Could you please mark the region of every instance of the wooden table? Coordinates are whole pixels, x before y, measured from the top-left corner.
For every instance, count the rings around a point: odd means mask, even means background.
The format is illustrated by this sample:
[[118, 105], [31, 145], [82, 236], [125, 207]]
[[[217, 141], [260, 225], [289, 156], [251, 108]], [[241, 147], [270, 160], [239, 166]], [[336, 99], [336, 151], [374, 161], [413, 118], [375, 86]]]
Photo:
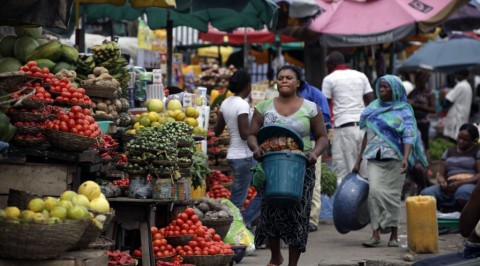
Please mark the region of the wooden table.
[[140, 232], [142, 251], [142, 266], [154, 266], [155, 264], [152, 243], [151, 231], [150, 230], [151, 226], [155, 224], [155, 214], [157, 205], [170, 205], [170, 210], [173, 209], [174, 202], [169, 200], [143, 199], [139, 199], [124, 197], [117, 198], [107, 198], [112, 208], [115, 209], [114, 226], [110, 226], [106, 236], [114, 240], [114, 236], [116, 233], [118, 223], [127, 222], [139, 222], [138, 228]]

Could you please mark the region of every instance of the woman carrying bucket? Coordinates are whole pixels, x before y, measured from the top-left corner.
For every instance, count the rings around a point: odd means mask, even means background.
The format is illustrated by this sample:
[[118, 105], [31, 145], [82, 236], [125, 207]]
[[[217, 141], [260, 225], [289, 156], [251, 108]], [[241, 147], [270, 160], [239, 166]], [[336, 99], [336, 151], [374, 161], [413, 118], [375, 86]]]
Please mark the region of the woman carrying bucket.
[[420, 161], [424, 166], [428, 165], [420, 138], [417, 132], [416, 122], [412, 108], [406, 101], [406, 93], [401, 80], [397, 77], [392, 75], [384, 75], [376, 81], [376, 94], [378, 99], [370, 103], [362, 113], [360, 119], [360, 128], [366, 130], [361, 149], [356, 163], [352, 171], [358, 173], [362, 159], [368, 160], [369, 193], [368, 198], [369, 215], [373, 232], [372, 237], [361, 245], [368, 247], [376, 247], [380, 245], [380, 231], [384, 229], [391, 231], [388, 247], [398, 247], [398, 225], [400, 212], [401, 196], [406, 171], [408, 166], [412, 166], [416, 161]]
[[[296, 266], [302, 252], [305, 252], [309, 230], [309, 218], [312, 193], [315, 181], [315, 164], [317, 159], [325, 149], [327, 145], [327, 133], [321, 112], [315, 103], [304, 99], [297, 94], [300, 85], [301, 73], [297, 67], [287, 65], [280, 68], [277, 75], [277, 88], [280, 96], [259, 103], [255, 108], [249, 132], [247, 142], [255, 157], [258, 161], [266, 160], [268, 156], [260, 146], [258, 139], [258, 134], [262, 127], [277, 125], [285, 127], [294, 132], [303, 140], [303, 150], [306, 154], [301, 156], [305, 158], [302, 171], [304, 174], [302, 178], [303, 184], [298, 202], [287, 205], [280, 205], [268, 200], [268, 194], [264, 194], [264, 198], [262, 202], [261, 213], [255, 234], [255, 241], [257, 245], [267, 241], [271, 252], [269, 266], [281, 265], [284, 260], [280, 248], [280, 238], [289, 246], [289, 266]], [[274, 178], [283, 178], [285, 182], [279, 179], [277, 183], [289, 183], [296, 173], [291, 171], [284, 171]], [[269, 189], [269, 175], [264, 161], [263, 166], [267, 175], [267, 180], [264, 192]], [[311, 147], [310, 132], [315, 138], [315, 147]], [[287, 160], [282, 164], [288, 164]]]

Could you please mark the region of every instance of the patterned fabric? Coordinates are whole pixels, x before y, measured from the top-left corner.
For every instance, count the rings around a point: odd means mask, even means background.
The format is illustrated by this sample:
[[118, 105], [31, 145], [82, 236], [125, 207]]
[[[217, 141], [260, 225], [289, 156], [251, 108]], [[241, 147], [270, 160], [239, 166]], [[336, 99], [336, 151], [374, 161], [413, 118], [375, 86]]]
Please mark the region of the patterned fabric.
[[[389, 145], [378, 135], [371, 129], [367, 127], [367, 145], [363, 154], [362, 158], [369, 160], [382, 159], [392, 159], [401, 160], [402, 157], [399, 157], [395, 150]], [[380, 156], [380, 158], [377, 158], [378, 153]]]
[[[428, 106], [429, 102], [429, 98], [431, 97], [433, 93], [432, 90], [428, 89], [422, 90], [417, 89], [412, 91], [410, 95], [408, 95], [408, 98], [413, 100], [414, 103], [420, 105], [424, 106]], [[428, 117], [428, 112], [425, 111], [418, 108], [414, 108], [414, 113], [417, 123], [426, 123], [430, 121]]]
[[312, 148], [310, 140], [310, 119], [317, 115], [318, 113], [317, 105], [314, 103], [305, 99], [304, 99], [301, 107], [293, 114], [287, 117], [280, 115], [276, 110], [273, 102], [274, 98], [266, 100], [259, 103], [255, 108], [264, 118], [264, 122], [263, 126], [266, 126], [275, 124], [289, 127], [289, 128], [297, 133], [303, 139], [304, 145], [304, 151], [308, 151]]
[[265, 243], [270, 238], [279, 237], [287, 244], [298, 248], [301, 252], [305, 252], [306, 248], [309, 230], [308, 229], [312, 195], [315, 181], [315, 166], [313, 165], [306, 169], [304, 180], [302, 198], [300, 203], [287, 207], [283, 207], [271, 206], [267, 204], [266, 199], [262, 201], [260, 218], [255, 233], [255, 244], [258, 245]]
[[406, 93], [401, 80], [397, 77], [392, 75], [385, 75], [377, 80], [376, 87], [376, 94], [380, 96], [380, 81], [383, 80], [387, 82], [392, 90], [392, 102], [384, 102], [379, 99], [373, 100], [362, 113], [360, 119], [360, 128], [370, 128], [390, 145], [396, 152], [401, 159], [403, 156], [403, 144], [412, 144], [412, 151], [408, 159], [409, 165], [413, 166], [417, 160], [425, 166], [428, 165], [421, 140], [418, 135], [416, 123], [412, 107], [406, 101]]

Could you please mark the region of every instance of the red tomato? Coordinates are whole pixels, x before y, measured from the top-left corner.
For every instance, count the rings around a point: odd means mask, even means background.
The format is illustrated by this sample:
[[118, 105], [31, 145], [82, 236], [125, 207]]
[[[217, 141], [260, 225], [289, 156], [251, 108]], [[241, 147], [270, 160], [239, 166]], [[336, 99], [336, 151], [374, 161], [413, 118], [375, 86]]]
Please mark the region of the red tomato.
[[30, 68], [34, 66], [37, 66], [37, 62], [35, 61], [30, 61], [28, 62], [27, 62], [26, 66], [28, 66]]
[[137, 257], [142, 257], [142, 252], [139, 250], [135, 250], [133, 253], [134, 256]]
[[82, 112], [82, 108], [79, 106], [72, 106], [70, 109], [71, 112], [76, 113]]
[[194, 215], [194, 211], [193, 208], [188, 207], [187, 209], [183, 212], [189, 216], [187, 217], [192, 217], [190, 216]]
[[83, 109], [83, 113], [85, 116], [89, 115], [87, 116], [91, 115], [91, 113], [90, 109], [85, 108]]
[[194, 214], [192, 215], [190, 215], [190, 220], [194, 223], [198, 222], [199, 220], [198, 216]]
[[80, 111], [75, 113], [75, 119], [81, 119], [81, 120], [85, 119], [85, 115], [81, 112], [83, 111], [81, 109]]

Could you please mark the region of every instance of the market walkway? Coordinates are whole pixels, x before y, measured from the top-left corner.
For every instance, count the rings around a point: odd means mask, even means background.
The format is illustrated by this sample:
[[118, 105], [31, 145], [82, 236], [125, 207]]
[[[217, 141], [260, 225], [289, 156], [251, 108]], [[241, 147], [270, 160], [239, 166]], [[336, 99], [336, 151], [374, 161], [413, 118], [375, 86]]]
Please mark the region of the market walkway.
[[[403, 260], [404, 256], [408, 253], [407, 249], [406, 226], [406, 211], [403, 203], [400, 222], [399, 232], [401, 248], [390, 248], [386, 245], [389, 235], [382, 235], [382, 243], [380, 247], [374, 248], [364, 248], [360, 244], [371, 237], [371, 230], [369, 226], [357, 231], [343, 235], [337, 232], [332, 221], [323, 221], [316, 232], [310, 233], [306, 253], [302, 254], [299, 264], [301, 266], [325, 266], [329, 265], [342, 266], [356, 266], [360, 265], [379, 266], [411, 265]], [[458, 234], [439, 235], [439, 253], [433, 254], [414, 254], [415, 260], [418, 260], [442, 254], [452, 253], [463, 250], [463, 238]], [[245, 266], [253, 265], [258, 266], [267, 265], [270, 257], [270, 253], [268, 249], [258, 250], [252, 255], [246, 257], [238, 264]], [[288, 249], [285, 248], [281, 250], [285, 260], [283, 265], [287, 265], [288, 255]]]

